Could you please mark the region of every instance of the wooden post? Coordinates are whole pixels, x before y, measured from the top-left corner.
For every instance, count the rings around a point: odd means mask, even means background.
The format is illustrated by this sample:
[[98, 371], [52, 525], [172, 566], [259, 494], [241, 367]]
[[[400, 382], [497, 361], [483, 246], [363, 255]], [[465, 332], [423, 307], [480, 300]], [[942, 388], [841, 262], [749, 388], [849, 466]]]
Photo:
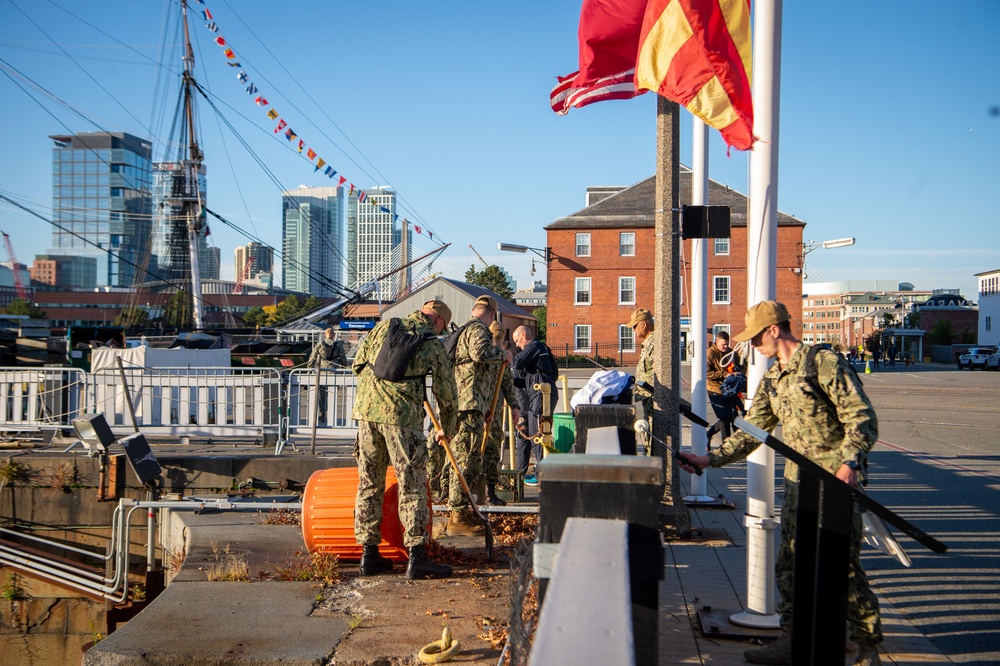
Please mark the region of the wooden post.
[[[680, 413], [680, 273], [679, 268], [680, 244], [679, 203], [680, 195], [679, 148], [680, 139], [679, 108], [677, 104], [659, 96], [657, 107], [657, 138], [655, 216], [655, 266], [654, 315], [655, 319], [654, 398], [653, 433], [676, 451], [680, 446]], [[665, 481], [660, 508], [660, 517], [663, 525], [673, 527], [681, 535], [691, 531], [690, 511], [683, 502], [679, 467], [675, 464], [671, 453], [658, 446], [663, 463]]]

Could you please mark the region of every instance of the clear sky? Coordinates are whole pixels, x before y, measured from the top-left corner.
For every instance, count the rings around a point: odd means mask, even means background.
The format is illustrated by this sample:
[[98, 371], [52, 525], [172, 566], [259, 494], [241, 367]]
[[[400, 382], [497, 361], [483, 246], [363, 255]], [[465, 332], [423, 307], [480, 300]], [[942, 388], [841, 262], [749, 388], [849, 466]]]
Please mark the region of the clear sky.
[[[576, 71], [579, 0], [348, 3], [311, 1], [205, 0], [214, 19], [253, 83], [305, 141], [356, 186], [394, 185], [404, 201], [399, 212], [452, 245], [435, 267], [456, 278], [477, 261], [467, 244], [529, 286], [530, 256], [497, 252], [498, 241], [544, 247], [544, 225], [582, 208], [587, 185], [631, 185], [653, 174], [655, 153], [655, 97], [595, 104], [558, 118], [549, 108], [548, 95], [558, 76]], [[810, 280], [891, 279], [912, 282], [918, 289], [956, 288], [975, 301], [975, 273], [1000, 268], [997, 192], [1000, 181], [1000, 3], [993, 0], [846, 2], [840, 4], [784, 2], [778, 208], [807, 222], [805, 239], [819, 241], [855, 235], [856, 246], [810, 253]], [[0, 0], [0, 116], [4, 130], [0, 190], [48, 216], [51, 205], [51, 134], [110, 130], [167, 140], [179, 86], [179, 41], [174, 23], [178, 0], [119, 0], [81, 3], [68, 0]], [[199, 101], [199, 127], [208, 170], [209, 207], [281, 249], [281, 189], [331, 184], [296, 153], [243, 88], [199, 17], [191, 22], [197, 78], [213, 95], [220, 114]], [[27, 263], [51, 245], [51, 227], [0, 201], [0, 227], [9, 233], [20, 261]], [[747, 193], [748, 157], [736, 151], [729, 157], [716, 131], [711, 134], [710, 178]], [[233, 248], [247, 239], [215, 222], [210, 242], [222, 248], [223, 278], [233, 278]], [[47, 92], [29, 95], [8, 76], [11, 66]], [[690, 164], [691, 118], [682, 112], [682, 162]], [[418, 235], [418, 251], [434, 245]], [[281, 186], [258, 166], [259, 158]]]

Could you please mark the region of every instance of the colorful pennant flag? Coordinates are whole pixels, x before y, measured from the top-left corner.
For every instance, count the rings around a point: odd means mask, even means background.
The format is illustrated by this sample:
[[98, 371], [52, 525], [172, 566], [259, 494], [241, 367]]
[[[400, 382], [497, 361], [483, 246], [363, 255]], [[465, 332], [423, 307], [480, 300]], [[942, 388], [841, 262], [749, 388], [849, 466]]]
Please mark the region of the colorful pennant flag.
[[278, 112], [273, 108], [271, 108], [267, 113], [268, 118], [272, 119], [277, 119], [279, 116]]
[[226, 44], [226, 43], [225, 39], [221, 36], [217, 36], [219, 37], [216, 37], [215, 41], [219, 46], [223, 46], [223, 48]]
[[367, 196], [365, 192], [361, 191], [359, 191], [358, 197], [358, 201], [363, 203]]
[[250, 83], [246, 88], [246, 92], [248, 95], [252, 95], [257, 94], [258, 90], [254, 84]]
[[349, 194], [347, 195], [351, 196], [353, 195], [354, 189], [355, 187], [353, 183], [350, 184]]
[[248, 76], [245, 71], [241, 70], [240, 71], [237, 75], [238, 80], [243, 83], [246, 83], [248, 80]]
[[261, 96], [257, 96], [254, 101], [260, 107], [266, 106], [268, 103], [266, 99]]
[[309, 148], [307, 151], [307, 156], [310, 161], [311, 161], [317, 157], [317, 155], [313, 149]]
[[715, 0], [649, 0], [641, 30], [635, 76], [638, 91], [650, 90], [687, 108], [691, 113], [719, 131], [728, 146], [747, 151], [753, 146], [753, 114], [750, 75], [752, 59], [749, 0], [722, 2]]
[[324, 166], [326, 163], [324, 159], [323, 158], [319, 158], [316, 164], [314, 169], [314, 173]]
[[287, 122], [283, 119], [281, 119], [278, 124], [276, 128], [274, 129], [274, 133], [277, 133], [283, 129], [287, 126]]
[[288, 141], [290, 141], [294, 140], [297, 136], [297, 134], [289, 127], [285, 133], [285, 135]]
[[324, 174], [330, 177], [333, 170], [332, 166], [328, 165], [324, 170]]
[[214, 22], [209, 22], [205, 24], [207, 25], [206, 26], [210, 31], [214, 32], [218, 32], [218, 25]]
[[298, 145], [298, 153], [302, 154], [304, 146], [304, 142], [303, 140], [299, 140]]
[[236, 67], [241, 67], [241, 63], [238, 61], [234, 61], [227, 63], [230, 66], [235, 68]]
[[338, 187], [343, 185], [346, 181], [346, 178], [342, 176], [339, 177]]
[[206, 8], [202, 13], [203, 17], [205, 21], [209, 21], [213, 20], [213, 17], [209, 9]]
[[226, 48], [224, 52], [224, 54], [228, 59], [232, 59], [235, 58], [235, 54], [233, 50], [230, 48]]
[[417, 234], [421, 234], [421, 227], [416, 225], [414, 225], [414, 229]]

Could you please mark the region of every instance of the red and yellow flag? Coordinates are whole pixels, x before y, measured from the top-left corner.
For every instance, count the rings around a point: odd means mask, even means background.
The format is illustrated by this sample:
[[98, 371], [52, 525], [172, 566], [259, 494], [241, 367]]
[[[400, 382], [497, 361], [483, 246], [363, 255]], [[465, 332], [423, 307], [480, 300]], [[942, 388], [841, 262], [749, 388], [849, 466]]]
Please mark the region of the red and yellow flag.
[[727, 145], [742, 150], [751, 149], [754, 139], [752, 98], [750, 86], [751, 57], [750, 0], [648, 0], [641, 30], [635, 76], [637, 90], [650, 90], [680, 104], [709, 125], [719, 130]]

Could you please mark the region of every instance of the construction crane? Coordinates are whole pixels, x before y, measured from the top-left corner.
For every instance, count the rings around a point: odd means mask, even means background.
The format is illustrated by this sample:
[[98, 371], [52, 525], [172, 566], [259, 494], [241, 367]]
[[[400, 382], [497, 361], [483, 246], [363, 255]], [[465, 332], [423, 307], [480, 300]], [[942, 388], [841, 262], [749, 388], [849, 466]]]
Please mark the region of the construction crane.
[[477, 256], [482, 263], [483, 263], [484, 267], [488, 267], [489, 265], [481, 255], [475, 249], [470, 243], [468, 246], [471, 251]]
[[242, 294], [243, 285], [245, 280], [249, 278], [249, 276], [254, 257], [251, 255], [247, 257], [244, 269], [238, 277], [232, 291], [233, 294]]
[[25, 286], [20, 272], [18, 268], [18, 263], [9, 235], [5, 232], [0, 231], [3, 236], [9, 261], [10, 262], [18, 298], [25, 299], [29, 298], [28, 292]]

